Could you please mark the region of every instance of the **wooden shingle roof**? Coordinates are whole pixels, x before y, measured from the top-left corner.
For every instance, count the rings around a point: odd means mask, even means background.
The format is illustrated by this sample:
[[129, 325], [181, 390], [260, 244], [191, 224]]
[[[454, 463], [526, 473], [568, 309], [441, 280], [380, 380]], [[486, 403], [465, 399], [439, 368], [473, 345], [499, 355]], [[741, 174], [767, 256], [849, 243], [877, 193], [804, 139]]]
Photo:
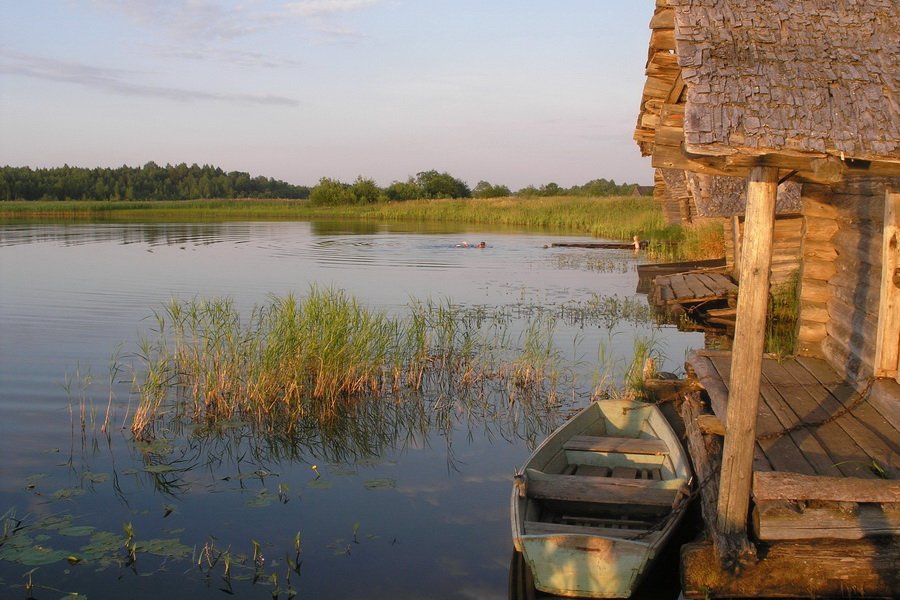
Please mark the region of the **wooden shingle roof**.
[[707, 155], [823, 153], [863, 160], [900, 160], [900, 58], [900, 11], [895, 0], [668, 0], [673, 9], [676, 52], [688, 95], [684, 119], [684, 146], [687, 152]]

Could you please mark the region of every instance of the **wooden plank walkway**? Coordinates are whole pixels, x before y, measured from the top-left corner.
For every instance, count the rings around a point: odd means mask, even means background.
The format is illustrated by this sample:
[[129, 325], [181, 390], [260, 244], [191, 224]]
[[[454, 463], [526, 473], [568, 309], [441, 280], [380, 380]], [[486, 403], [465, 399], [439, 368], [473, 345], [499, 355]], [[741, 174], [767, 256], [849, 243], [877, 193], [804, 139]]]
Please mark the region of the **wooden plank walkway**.
[[[760, 392], [755, 471], [782, 471], [806, 475], [871, 479], [900, 479], [900, 433], [868, 398], [861, 398], [853, 387], [838, 376], [825, 361], [806, 357], [778, 361], [771, 358], [764, 359]], [[691, 353], [687, 360], [688, 365], [709, 396], [713, 411], [722, 422], [726, 422], [731, 352], [702, 350]]]
[[738, 573], [721, 566], [716, 548], [719, 480], [723, 450], [731, 359], [730, 352], [701, 350], [690, 353], [685, 362], [690, 374], [705, 390], [713, 416], [699, 391], [686, 392], [681, 407], [694, 469], [700, 482], [700, 505], [710, 538], [681, 548], [682, 585], [685, 597], [769, 597], [773, 595], [799, 597], [900, 597], [900, 417], [896, 408], [900, 402], [900, 384], [880, 379], [860, 394], [824, 361], [802, 357], [780, 361], [766, 357], [763, 361], [751, 495], [750, 538], [756, 551], [754, 560], [747, 562]]
[[702, 303], [720, 300], [726, 300], [736, 295], [738, 287], [730, 277], [719, 271], [692, 271], [692, 272], [662, 275], [655, 278], [650, 296], [650, 302], [656, 306], [663, 307], [678, 304], [685, 305]]

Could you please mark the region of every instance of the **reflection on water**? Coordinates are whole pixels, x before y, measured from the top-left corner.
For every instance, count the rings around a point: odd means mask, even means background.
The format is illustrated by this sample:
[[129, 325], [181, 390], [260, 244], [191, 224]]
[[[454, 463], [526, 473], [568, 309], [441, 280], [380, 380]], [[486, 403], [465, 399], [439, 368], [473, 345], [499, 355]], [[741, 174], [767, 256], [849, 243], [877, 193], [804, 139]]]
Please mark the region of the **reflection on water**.
[[[596, 269], [596, 250], [586, 250], [582, 261], [569, 249], [545, 249], [546, 235], [447, 227], [429, 231], [403, 225], [289, 223], [0, 225], [0, 513], [4, 542], [0, 548], [0, 596], [23, 597], [30, 577], [36, 597], [59, 597], [72, 590], [93, 597], [218, 597], [225, 592], [318, 598], [410, 598], [505, 597], [511, 543], [507, 507], [512, 472], [569, 408], [585, 403], [603, 345], [613, 364], [627, 361], [636, 337], [655, 337], [663, 343], [660, 369], [678, 371], [686, 348], [703, 344], [700, 335], [660, 329], [640, 315], [645, 300], [634, 296], [636, 258], [630, 252], [604, 251], [604, 257], [625, 267]], [[275, 294], [307, 294], [311, 283], [345, 290], [370, 306], [402, 315], [412, 299], [444, 299], [474, 314], [502, 315], [514, 329], [542, 310], [559, 321], [554, 336], [559, 354], [581, 382], [549, 405], [545, 396], [521, 396], [511, 404], [507, 390], [477, 390], [480, 395], [466, 400], [456, 393], [434, 394], [417, 403], [365, 402], [323, 427], [300, 422], [290, 435], [263, 435], [239, 419], [217, 424], [172, 418], [151, 443], [134, 443], [124, 429], [135, 406], [130, 372], [124, 368], [109, 381], [111, 356], [125, 365], [138, 364], [136, 340], [153, 329], [152, 311], [171, 298], [228, 297], [244, 311]], [[455, 248], [462, 239], [486, 239], [485, 250]], [[109, 436], [100, 431], [109, 405]]]

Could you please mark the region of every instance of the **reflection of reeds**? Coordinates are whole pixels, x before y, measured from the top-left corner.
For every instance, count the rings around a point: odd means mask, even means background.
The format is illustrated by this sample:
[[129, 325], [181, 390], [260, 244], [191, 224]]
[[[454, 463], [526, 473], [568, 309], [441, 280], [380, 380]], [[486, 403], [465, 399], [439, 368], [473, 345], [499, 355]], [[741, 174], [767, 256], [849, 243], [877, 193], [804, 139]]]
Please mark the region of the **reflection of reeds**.
[[781, 356], [785, 356], [793, 353], [796, 336], [796, 328], [799, 315], [799, 276], [795, 274], [788, 280], [782, 283], [773, 285], [770, 291], [766, 341], [766, 351]]
[[132, 419], [132, 432], [138, 439], [152, 437], [154, 424], [165, 415], [203, 423], [241, 419], [284, 433], [311, 419], [324, 429], [333, 418], [350, 410], [362, 399], [411, 397], [425, 388], [450, 396], [451, 389], [479, 384], [487, 378], [512, 378], [517, 388], [537, 389], [547, 381], [555, 385], [559, 377], [553, 338], [553, 319], [534, 319], [523, 335], [521, 357], [503, 357], [510, 338], [502, 316], [464, 310], [447, 302], [411, 302], [409, 317], [401, 319], [364, 307], [343, 291], [313, 288], [303, 302], [292, 296], [273, 298], [267, 306], [255, 308], [244, 321], [230, 300], [172, 301], [156, 314], [155, 338], [144, 337], [136, 357], [144, 364], [137, 386], [141, 400]]

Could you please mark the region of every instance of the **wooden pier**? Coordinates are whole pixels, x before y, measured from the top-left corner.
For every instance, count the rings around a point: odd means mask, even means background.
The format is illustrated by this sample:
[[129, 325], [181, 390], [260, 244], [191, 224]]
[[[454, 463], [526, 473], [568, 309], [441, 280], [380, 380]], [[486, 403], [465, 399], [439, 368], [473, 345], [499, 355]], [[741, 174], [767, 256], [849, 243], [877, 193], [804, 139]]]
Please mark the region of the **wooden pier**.
[[762, 363], [757, 434], [753, 454], [750, 537], [756, 551], [744, 556], [741, 565], [721, 565], [715, 546], [729, 543], [716, 529], [723, 437], [728, 407], [731, 352], [701, 350], [689, 354], [686, 364], [693, 385], [704, 392], [690, 392], [681, 409], [695, 471], [700, 482], [701, 504], [711, 539], [682, 547], [682, 581], [685, 598], [806, 594], [815, 597], [854, 595], [891, 598], [900, 588], [900, 383], [884, 380], [860, 392], [850, 385], [823, 360], [803, 357], [780, 361], [766, 357]]
[[687, 309], [694, 307], [699, 304], [707, 304], [712, 302], [729, 303], [733, 304], [736, 297], [738, 286], [732, 279], [721, 270], [700, 270], [683, 273], [657, 276], [654, 280], [649, 299], [652, 304], [661, 308], [669, 308], [677, 305]]

